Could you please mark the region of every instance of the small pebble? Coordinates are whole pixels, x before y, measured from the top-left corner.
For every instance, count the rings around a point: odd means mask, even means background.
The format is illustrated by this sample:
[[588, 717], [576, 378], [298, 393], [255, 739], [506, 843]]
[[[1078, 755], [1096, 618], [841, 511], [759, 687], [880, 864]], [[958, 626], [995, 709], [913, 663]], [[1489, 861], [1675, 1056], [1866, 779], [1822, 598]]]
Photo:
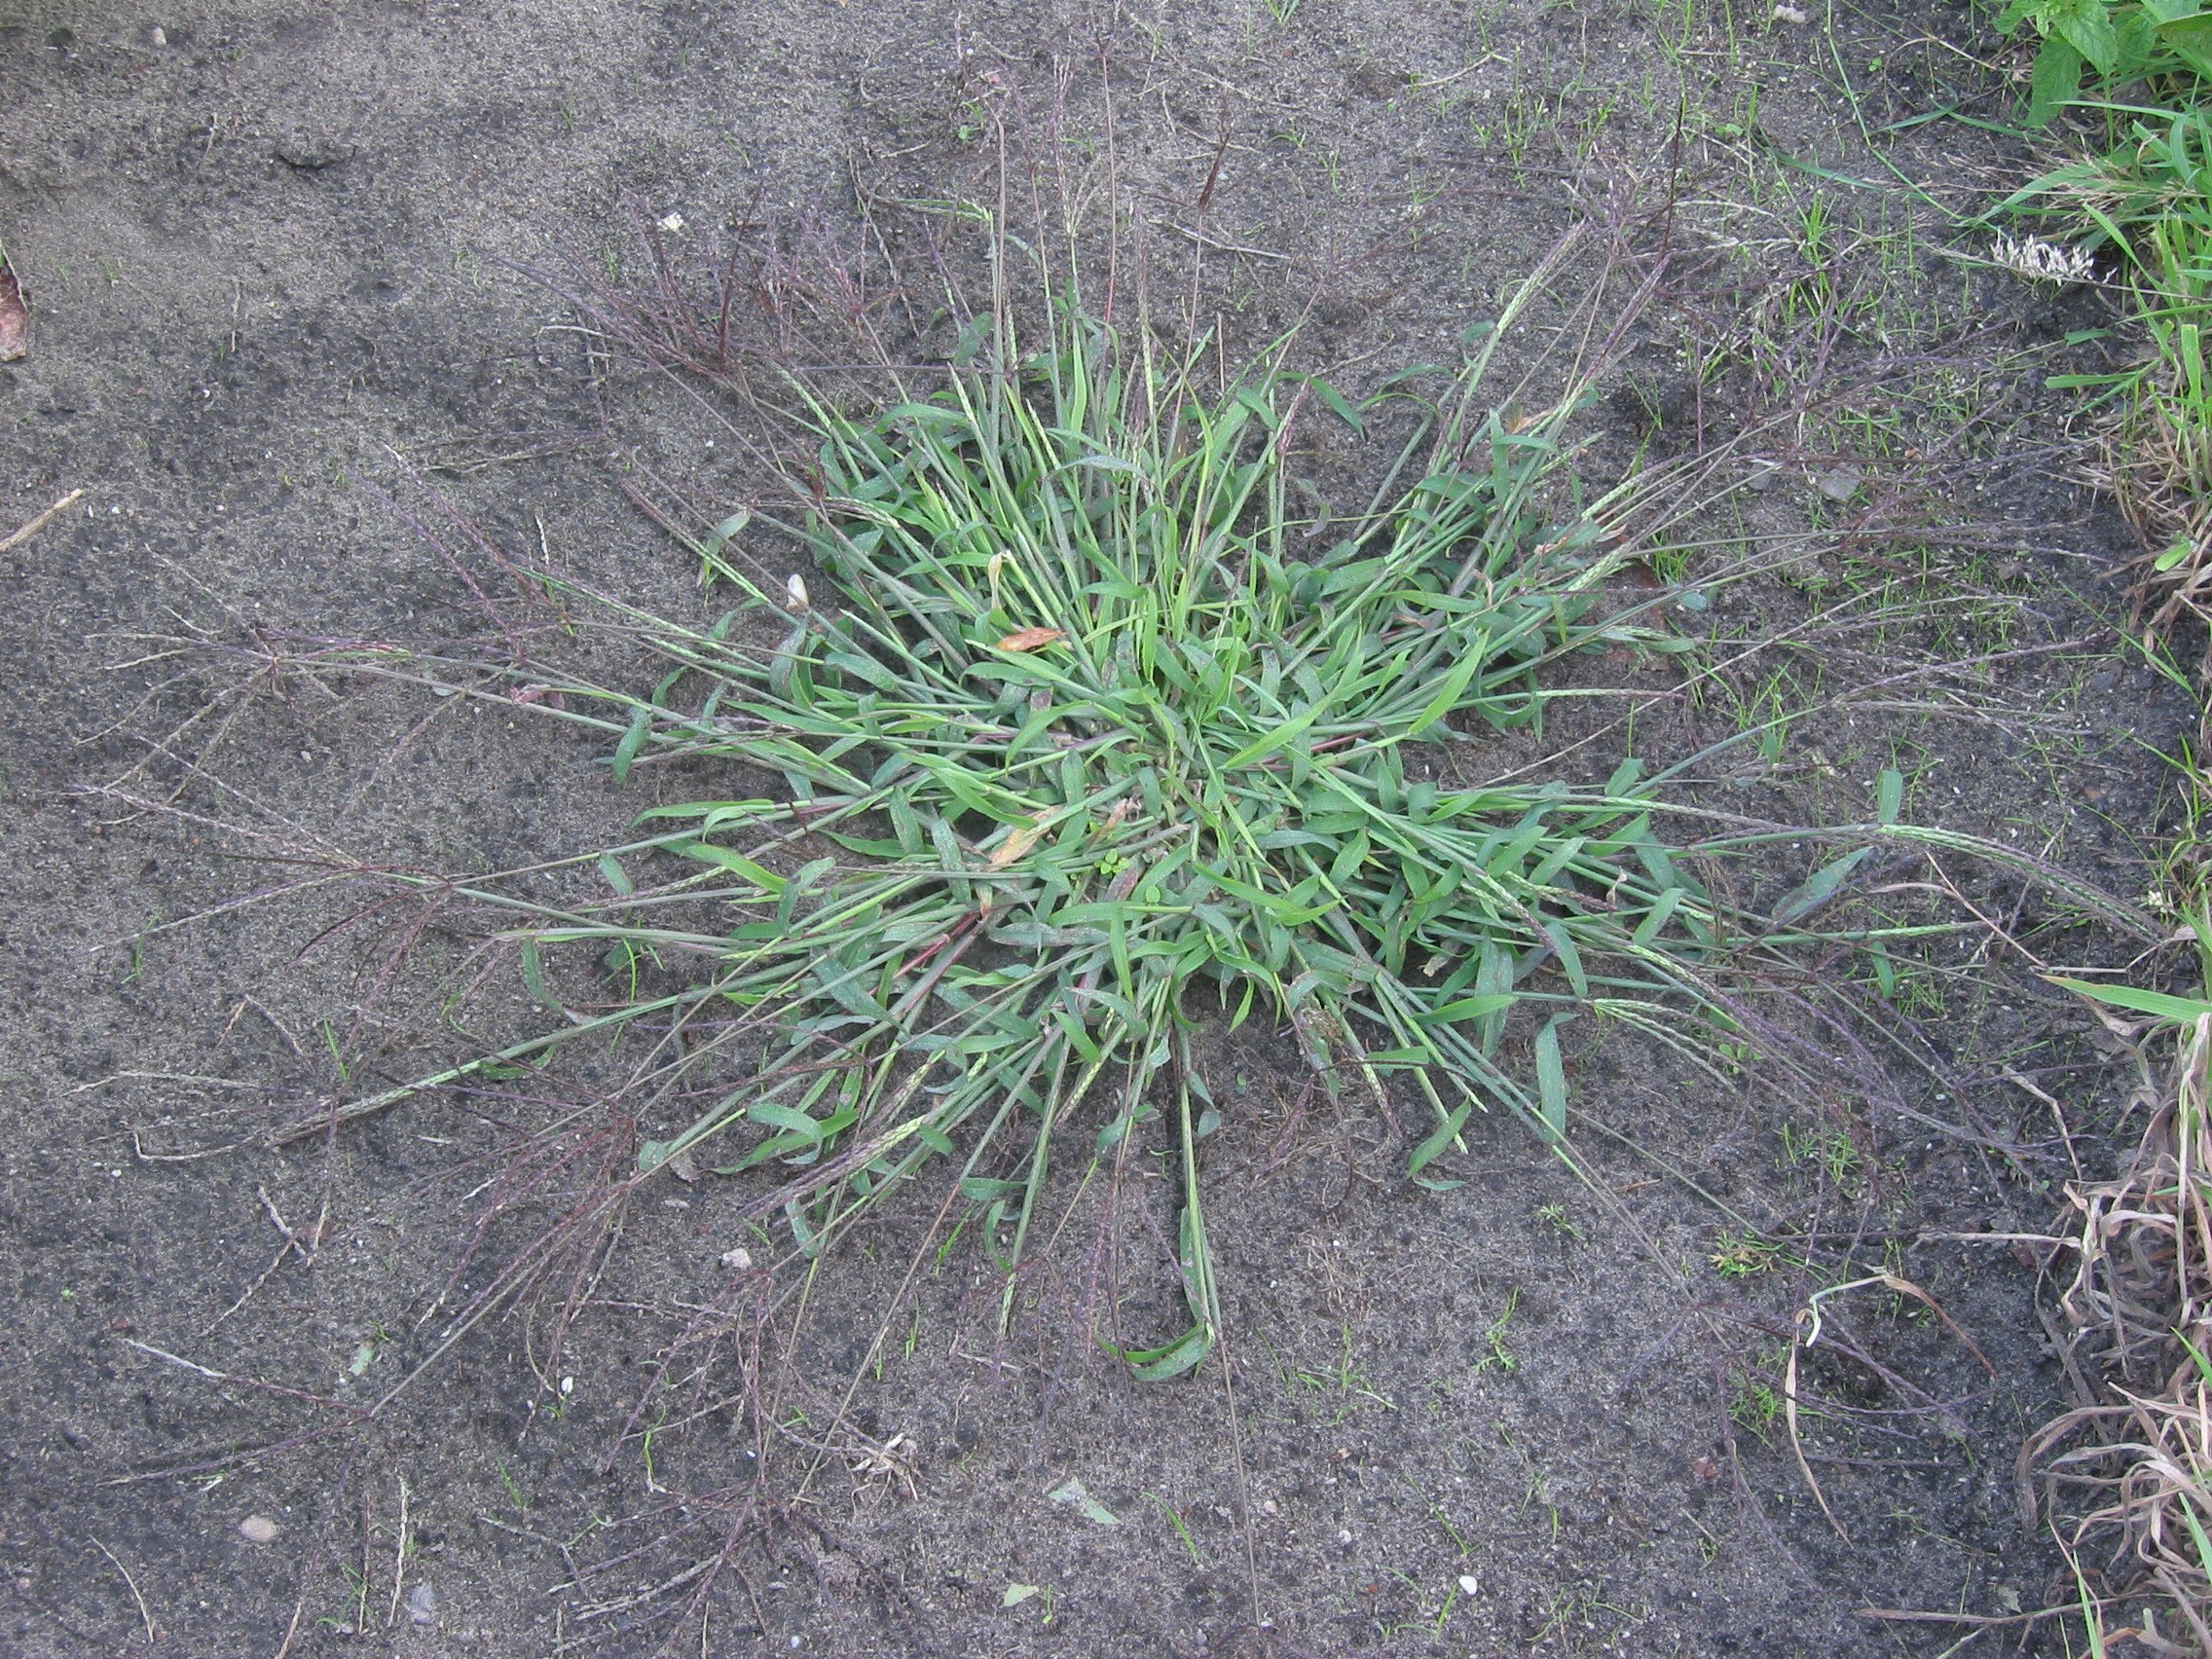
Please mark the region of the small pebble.
[[240, 1535], [248, 1541], [257, 1544], [270, 1544], [277, 1538], [281, 1530], [276, 1522], [270, 1518], [256, 1515], [241, 1520], [238, 1529]]
[[750, 1271], [754, 1265], [749, 1250], [741, 1246], [730, 1249], [721, 1255], [719, 1264], [729, 1271], [741, 1272]]
[[1863, 470], [1852, 464], [1844, 464], [1819, 475], [1815, 481], [1820, 493], [1829, 500], [1840, 503], [1849, 501], [1860, 489], [1864, 477]]
[[426, 1625], [434, 1621], [436, 1602], [434, 1590], [428, 1582], [420, 1582], [408, 1592], [407, 1604], [411, 1620], [418, 1625]]
[[1479, 1590], [1479, 1581], [1473, 1574], [1463, 1574], [1458, 1577], [1457, 1582], [1458, 1587], [1462, 1593], [1471, 1596], [1477, 1594]]

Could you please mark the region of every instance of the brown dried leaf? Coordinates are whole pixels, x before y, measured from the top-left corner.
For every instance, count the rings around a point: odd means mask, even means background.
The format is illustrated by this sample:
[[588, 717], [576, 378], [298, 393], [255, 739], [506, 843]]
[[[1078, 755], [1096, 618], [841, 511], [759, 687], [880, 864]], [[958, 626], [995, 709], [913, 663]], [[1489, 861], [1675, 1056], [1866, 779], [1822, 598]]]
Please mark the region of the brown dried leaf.
[[988, 862], [988, 868], [995, 870], [1002, 869], [1018, 861], [1034, 846], [1044, 832], [1042, 827], [1032, 823], [1017, 826], [992, 853]]
[[28, 314], [18, 279], [11, 269], [0, 264], [0, 363], [21, 358], [27, 354]]
[[1008, 635], [995, 644], [994, 649], [1011, 652], [1028, 652], [1065, 638], [1064, 630], [1045, 627], [1028, 627]]

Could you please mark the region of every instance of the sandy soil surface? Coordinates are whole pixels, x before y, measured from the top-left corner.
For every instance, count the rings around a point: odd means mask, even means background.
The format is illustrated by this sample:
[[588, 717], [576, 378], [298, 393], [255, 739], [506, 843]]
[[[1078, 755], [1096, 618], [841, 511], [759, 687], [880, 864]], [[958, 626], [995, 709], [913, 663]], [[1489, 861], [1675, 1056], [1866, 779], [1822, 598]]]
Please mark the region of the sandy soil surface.
[[[689, 392], [594, 349], [561, 292], [647, 281], [646, 225], [681, 271], [711, 264], [734, 234], [862, 238], [865, 192], [983, 187], [1010, 98], [1119, 148], [1113, 188], [1164, 250], [1195, 246], [1239, 338], [1312, 310], [1300, 351], [1349, 387], [1456, 351], [1458, 335], [1591, 204], [1671, 221], [1678, 271], [1595, 426], [1594, 472], [1693, 448], [1801, 395], [1830, 398], [1745, 522], [1825, 539], [1809, 578], [1732, 589], [1698, 620], [1724, 638], [1788, 631], [1855, 580], [1923, 596], [1905, 621], [1756, 670], [1660, 746], [1934, 655], [1958, 671], [1806, 722], [1718, 786], [1812, 823], [1862, 818], [1859, 782], [1900, 756], [1930, 820], [2020, 846], [2131, 901], [2186, 705], [2120, 645], [2109, 511], [2074, 486], [2048, 374], [2100, 305], [1978, 265], [1970, 215], [2023, 164], [1986, 132], [1918, 114], [2003, 111], [1999, 76], [1944, 40], [1951, 10], [1769, 16], [1617, 0], [1215, 0], [1203, 5], [180, 3], [166, 11], [15, 0], [0, 19], [0, 236], [30, 303], [27, 354], [0, 367], [0, 535], [70, 502], [6, 550], [0, 813], [0, 1645], [17, 1654], [907, 1653], [1936, 1654], [1969, 1627], [1869, 1618], [1869, 1607], [2001, 1618], [2070, 1595], [2015, 1502], [2013, 1454], [2056, 1401], [2031, 1250], [1958, 1235], [2039, 1232], [2116, 1102], [2086, 1018], [1977, 938], [1932, 956], [1897, 1002], [1919, 1070], [1884, 1097], [1783, 1102], [1752, 1077], [1720, 1090], [1620, 1044], [1576, 1056], [1604, 1204], [1509, 1122], [1481, 1126], [1446, 1194], [1406, 1184], [1387, 1124], [1308, 1110], [1298, 1066], [1267, 1031], [1210, 1038], [1238, 1102], [1213, 1155], [1229, 1353], [1186, 1382], [1141, 1384], [1090, 1344], [1083, 1249], [1040, 1274], [1005, 1338], [990, 1262], [955, 1247], [897, 1302], [919, 1223], [895, 1215], [858, 1241], [768, 1364], [782, 1415], [762, 1469], [740, 1365], [671, 1401], [658, 1368], [708, 1308], [744, 1324], [735, 1183], [700, 1181], [630, 1213], [569, 1320], [543, 1297], [452, 1337], [434, 1314], [526, 1239], [527, 1216], [477, 1227], [513, 1100], [425, 1097], [279, 1149], [271, 1131], [542, 1019], [513, 982], [462, 1028], [423, 962], [466, 954], [316, 866], [485, 871], [611, 843], [647, 796], [610, 785], [605, 748], [519, 710], [292, 673], [306, 641], [459, 638], [477, 629], [496, 544], [691, 616], [697, 570], [621, 488], [665, 477], [704, 509], [746, 486], [707, 451]], [[1808, 1486], [1780, 1412], [1793, 1324], [1813, 1288], [1886, 1271], [1927, 1290], [1957, 1329], [1878, 1289], [1830, 1302], [1845, 1343], [1806, 1361]], [[1963, 894], [2072, 962], [2127, 948], [2008, 877], [1959, 865]], [[1972, 1651], [2062, 1651], [2050, 1621], [1989, 1631]], [[1921, 527], [1835, 551], [1848, 519]]]

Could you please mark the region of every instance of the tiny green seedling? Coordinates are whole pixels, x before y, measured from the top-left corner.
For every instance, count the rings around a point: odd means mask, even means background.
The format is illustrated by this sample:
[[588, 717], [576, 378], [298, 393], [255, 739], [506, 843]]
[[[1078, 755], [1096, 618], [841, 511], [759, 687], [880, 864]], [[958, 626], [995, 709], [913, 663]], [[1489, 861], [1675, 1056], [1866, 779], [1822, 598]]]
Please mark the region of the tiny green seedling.
[[1584, 1236], [1582, 1228], [1571, 1217], [1566, 1205], [1561, 1203], [1547, 1203], [1537, 1207], [1534, 1214], [1536, 1222], [1561, 1237], [1577, 1240]]
[[1390, 1398], [1380, 1391], [1354, 1354], [1353, 1337], [1348, 1323], [1341, 1328], [1341, 1347], [1334, 1367], [1328, 1371], [1295, 1370], [1285, 1372], [1289, 1381], [1308, 1389], [1337, 1400], [1337, 1411], [1330, 1420], [1333, 1427], [1350, 1419], [1362, 1399], [1395, 1413], [1398, 1408]]
[[131, 938], [129, 966], [119, 984], [129, 986], [141, 977], [146, 967], [146, 940], [154, 934], [163, 930], [164, 909], [157, 906], [150, 921]]
[[1785, 1414], [1785, 1402], [1780, 1392], [1764, 1379], [1739, 1373], [1733, 1379], [1728, 1413], [1730, 1419], [1752, 1434], [1763, 1443], [1771, 1445], [1773, 1432]]
[[1738, 1280], [1767, 1272], [1788, 1259], [1780, 1247], [1759, 1238], [1748, 1229], [1723, 1229], [1718, 1234], [1708, 1259], [1714, 1272], [1723, 1279]]
[[1195, 1567], [1201, 1570], [1206, 1568], [1207, 1563], [1198, 1548], [1191, 1531], [1182, 1515], [1160, 1494], [1147, 1491], [1141, 1493], [1170, 1526]]
[[1479, 1376], [1493, 1369], [1509, 1376], [1519, 1371], [1519, 1361], [1510, 1348], [1506, 1340], [1508, 1329], [1517, 1308], [1521, 1292], [1517, 1286], [1509, 1295], [1505, 1307], [1487, 1328], [1483, 1336], [1489, 1352], [1478, 1360], [1473, 1369], [1475, 1375]]
[[528, 1500], [521, 1487], [502, 1457], [495, 1460], [497, 1472], [510, 1505], [518, 1515], [527, 1515], [529, 1508]]
[[345, 1087], [350, 1080], [350, 1069], [345, 1056], [339, 1037], [331, 1020], [327, 1016], [318, 1021], [318, 1029], [323, 1039], [326, 1050], [331, 1059], [334, 1073], [340, 1086]]

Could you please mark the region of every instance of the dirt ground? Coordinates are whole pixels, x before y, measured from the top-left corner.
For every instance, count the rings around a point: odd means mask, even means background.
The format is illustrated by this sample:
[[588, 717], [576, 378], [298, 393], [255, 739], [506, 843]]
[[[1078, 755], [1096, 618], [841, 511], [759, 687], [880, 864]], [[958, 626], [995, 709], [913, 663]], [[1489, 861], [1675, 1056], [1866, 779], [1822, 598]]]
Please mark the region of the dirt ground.
[[[481, 551], [445, 514], [685, 615], [699, 610], [691, 566], [619, 486], [673, 467], [698, 499], [726, 487], [664, 381], [593, 358], [567, 304], [516, 267], [638, 277], [642, 222], [682, 261], [710, 259], [738, 220], [851, 226], [856, 187], [981, 178], [990, 118], [1019, 85], [1095, 135], [1113, 104], [1125, 198], [1165, 248], [1198, 240], [1237, 329], [1261, 333], [1318, 294], [1301, 352], [1348, 386], [1438, 359], [1587, 205], [1664, 200], [1684, 259], [1597, 425], [1592, 473], [1712, 442], [1777, 408], [1826, 399], [1741, 522], [1820, 548], [1791, 579], [1726, 588], [1697, 619], [1724, 641], [1800, 630], [1851, 582], [1899, 578], [1909, 618], [1758, 664], [1661, 749], [1801, 699], [1811, 710], [1773, 755], [1737, 750], [1714, 789], [1805, 822], [1859, 822], [1874, 766], [1910, 769], [1914, 815], [2042, 856], [2127, 902], [2143, 895], [2186, 701], [2122, 644], [2111, 509], [2076, 486], [2051, 370], [2091, 361], [2101, 302], [1989, 270], [1970, 215], [2027, 164], [1994, 135], [1923, 113], [2003, 114], [2002, 62], [1959, 50], [1953, 10], [1815, 10], [1809, 21], [1641, 0], [1214, 0], [1202, 5], [179, 3], [166, 11], [18, 0], [0, 8], [0, 237], [30, 300], [29, 352], [0, 367], [0, 535], [85, 492], [5, 554], [0, 896], [0, 1647], [17, 1654], [1070, 1653], [1817, 1654], [2066, 1651], [2061, 1621], [2000, 1622], [2071, 1594], [2015, 1499], [2013, 1454], [2058, 1400], [2031, 1247], [1959, 1236], [2041, 1233], [2122, 1094], [2083, 1014], [1981, 937], [1940, 947], [1895, 997], [1895, 1084], [1816, 1103], [1698, 1084], [1620, 1042], [1576, 1056], [1602, 1202], [1510, 1123], [1482, 1124], [1446, 1194], [1404, 1183], [1386, 1126], [1308, 1109], [1297, 1068], [1264, 1030], [1215, 1044], [1238, 1104], [1211, 1156], [1230, 1365], [1140, 1384], [1088, 1342], [1084, 1249], [1038, 1277], [1002, 1340], [995, 1271], [962, 1247], [931, 1259], [868, 1362], [920, 1225], [896, 1214], [860, 1238], [772, 1363], [784, 1429], [760, 1477], [718, 1379], [683, 1424], [639, 1413], [667, 1345], [730, 1299], [739, 1196], [708, 1180], [632, 1215], [558, 1351], [543, 1306], [445, 1338], [434, 1312], [513, 1241], [473, 1233], [495, 1124], [466, 1096], [417, 1100], [280, 1151], [269, 1131], [530, 1022], [524, 999], [464, 1033], [386, 978], [393, 939], [354, 889], [306, 885], [302, 851], [364, 866], [484, 871], [610, 843], [642, 803], [572, 731], [401, 687], [331, 691], [277, 671], [297, 638], [421, 639], [466, 631]], [[2133, 946], [2005, 873], [1948, 872], [2053, 963], [2120, 961]], [[1812, 1291], [1885, 1272], [1925, 1289], [1953, 1326], [1878, 1285], [1825, 1302], [1838, 1341], [1804, 1361], [1806, 1482], [1781, 1411], [1792, 1325]]]

